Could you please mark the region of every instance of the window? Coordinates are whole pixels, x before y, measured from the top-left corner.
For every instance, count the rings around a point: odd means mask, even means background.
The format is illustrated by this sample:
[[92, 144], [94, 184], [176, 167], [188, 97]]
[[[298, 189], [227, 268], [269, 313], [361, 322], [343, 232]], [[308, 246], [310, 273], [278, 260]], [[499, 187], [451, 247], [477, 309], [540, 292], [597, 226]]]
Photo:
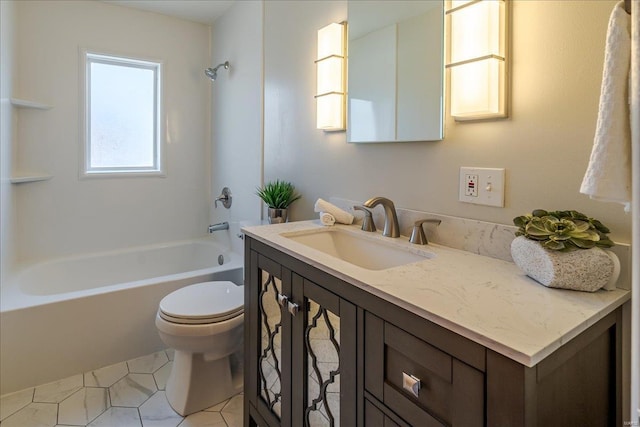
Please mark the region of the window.
[[163, 169], [161, 135], [161, 63], [92, 53], [84, 52], [85, 79], [84, 140], [84, 176], [103, 175], [163, 175]]

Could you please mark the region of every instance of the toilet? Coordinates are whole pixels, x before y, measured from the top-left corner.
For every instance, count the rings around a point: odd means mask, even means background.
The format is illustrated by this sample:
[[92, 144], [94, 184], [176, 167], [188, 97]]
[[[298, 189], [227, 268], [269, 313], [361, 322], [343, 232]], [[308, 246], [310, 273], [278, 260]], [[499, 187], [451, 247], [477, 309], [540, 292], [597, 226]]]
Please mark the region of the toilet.
[[173, 365], [165, 389], [167, 399], [172, 408], [182, 416], [197, 412], [222, 402], [240, 392], [242, 388], [242, 364], [244, 301], [244, 288], [229, 281], [213, 281], [186, 286], [167, 295], [160, 302], [155, 322], [161, 339], [166, 346], [175, 350]]

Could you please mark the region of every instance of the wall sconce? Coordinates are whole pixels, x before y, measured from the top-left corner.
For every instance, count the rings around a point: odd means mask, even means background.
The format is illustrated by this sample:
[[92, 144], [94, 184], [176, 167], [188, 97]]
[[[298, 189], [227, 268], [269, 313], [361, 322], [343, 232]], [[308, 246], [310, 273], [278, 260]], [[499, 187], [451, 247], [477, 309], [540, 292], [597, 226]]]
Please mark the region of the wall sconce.
[[450, 114], [456, 121], [479, 120], [508, 117], [507, 70], [507, 34], [508, 0], [449, 0], [450, 8], [446, 11], [449, 45], [447, 63], [446, 67], [449, 71], [450, 83]]
[[317, 73], [317, 93], [316, 97], [317, 115], [317, 128], [327, 131], [340, 131], [345, 130], [345, 31], [346, 23], [333, 23], [317, 31], [318, 33], [317, 58], [315, 62]]

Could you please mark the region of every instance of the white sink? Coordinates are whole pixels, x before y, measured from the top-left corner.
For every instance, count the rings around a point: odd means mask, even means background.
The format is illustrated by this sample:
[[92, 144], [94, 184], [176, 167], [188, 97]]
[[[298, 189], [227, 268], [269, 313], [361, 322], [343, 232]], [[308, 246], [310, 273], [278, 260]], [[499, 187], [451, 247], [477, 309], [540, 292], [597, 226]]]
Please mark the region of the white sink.
[[282, 236], [339, 259], [369, 270], [381, 270], [426, 260], [434, 256], [430, 254], [423, 254], [415, 253], [393, 242], [384, 242], [380, 239], [397, 240], [389, 238], [377, 238], [373, 236], [369, 237], [365, 234], [355, 233], [335, 228], [330, 228], [303, 234], [283, 233]]

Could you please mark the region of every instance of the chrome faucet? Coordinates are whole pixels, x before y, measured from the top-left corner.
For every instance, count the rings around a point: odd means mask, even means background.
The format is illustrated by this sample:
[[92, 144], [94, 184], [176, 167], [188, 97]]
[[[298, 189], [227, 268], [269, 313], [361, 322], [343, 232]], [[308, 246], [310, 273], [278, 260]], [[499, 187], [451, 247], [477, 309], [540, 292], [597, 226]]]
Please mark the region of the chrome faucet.
[[414, 244], [425, 245], [429, 243], [427, 239], [422, 225], [425, 223], [434, 223], [438, 226], [442, 221], [438, 219], [422, 219], [415, 222], [414, 225], [411, 236], [409, 241]]
[[385, 217], [383, 236], [391, 237], [395, 238], [400, 237], [399, 226], [396, 212], [394, 204], [391, 200], [383, 197], [374, 197], [363, 203], [363, 207], [372, 208], [380, 204], [384, 207]]
[[227, 230], [229, 229], [229, 223], [225, 221], [226, 222], [216, 223], [218, 224], [209, 225], [208, 230], [209, 233], [212, 233], [216, 231]]

